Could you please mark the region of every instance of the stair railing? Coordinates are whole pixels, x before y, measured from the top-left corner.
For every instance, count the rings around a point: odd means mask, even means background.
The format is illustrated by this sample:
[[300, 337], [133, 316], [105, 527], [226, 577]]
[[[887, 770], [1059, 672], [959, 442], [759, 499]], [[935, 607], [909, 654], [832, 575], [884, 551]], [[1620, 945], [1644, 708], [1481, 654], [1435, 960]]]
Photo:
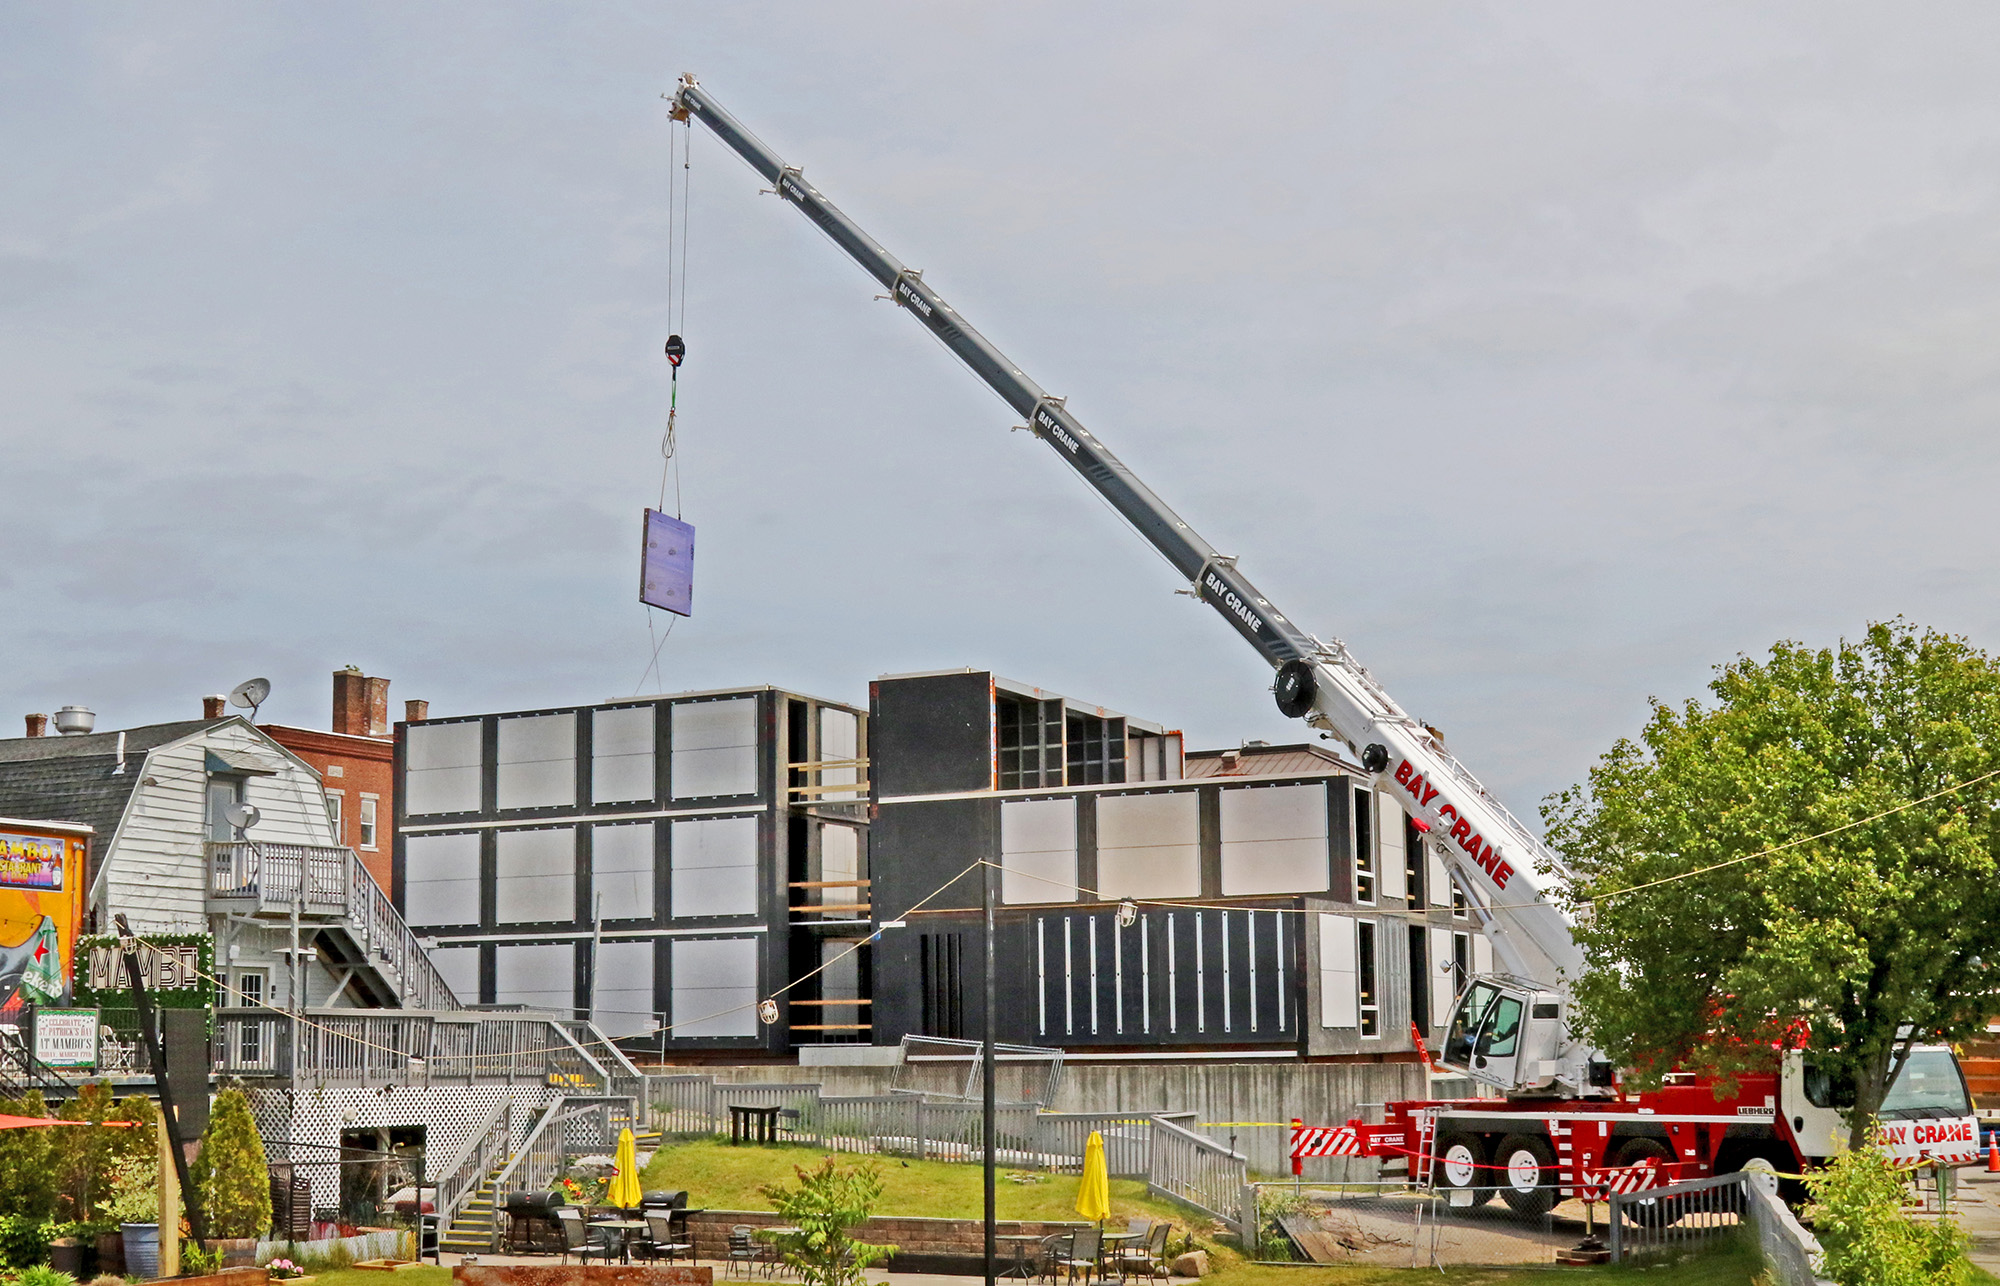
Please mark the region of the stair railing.
[[[511, 1116], [514, 1105], [512, 1098], [502, 1100], [468, 1138], [457, 1154], [445, 1162], [437, 1176], [434, 1204], [440, 1243], [466, 1205], [479, 1190], [484, 1180], [506, 1158], [512, 1135]], [[498, 1204], [496, 1183], [496, 1227]]]
[[[497, 1212], [502, 1206], [505, 1194], [510, 1191], [542, 1192], [550, 1189], [563, 1172], [568, 1151], [565, 1145], [565, 1126], [572, 1120], [602, 1111], [602, 1100], [593, 1100], [578, 1107], [569, 1096], [558, 1096], [549, 1103], [506, 1165], [495, 1177], [493, 1187]], [[497, 1252], [501, 1227], [496, 1216], [490, 1249]]]

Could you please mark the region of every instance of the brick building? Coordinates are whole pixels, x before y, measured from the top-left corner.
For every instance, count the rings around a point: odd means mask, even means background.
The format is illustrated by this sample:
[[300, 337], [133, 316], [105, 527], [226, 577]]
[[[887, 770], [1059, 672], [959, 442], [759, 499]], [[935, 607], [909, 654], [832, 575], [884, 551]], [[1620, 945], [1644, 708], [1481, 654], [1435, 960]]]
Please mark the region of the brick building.
[[[332, 673], [332, 732], [270, 724], [262, 730], [321, 774], [336, 845], [352, 848], [384, 892], [391, 890], [395, 806], [394, 737], [388, 709], [389, 679], [367, 676], [353, 666]], [[410, 719], [424, 719], [427, 702], [407, 702]]]

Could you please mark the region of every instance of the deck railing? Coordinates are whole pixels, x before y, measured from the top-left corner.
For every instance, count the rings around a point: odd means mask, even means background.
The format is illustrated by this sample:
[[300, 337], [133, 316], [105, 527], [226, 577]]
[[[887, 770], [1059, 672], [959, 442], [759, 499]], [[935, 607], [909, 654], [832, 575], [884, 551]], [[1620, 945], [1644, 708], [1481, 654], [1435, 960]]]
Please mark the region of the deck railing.
[[422, 1011], [313, 1008], [296, 1017], [267, 1008], [218, 1009], [214, 1053], [216, 1070], [247, 1076], [285, 1077], [308, 1084], [397, 1085], [522, 1083], [554, 1087], [572, 1094], [637, 1098], [636, 1078], [611, 1068], [570, 1033], [567, 1018], [529, 1012]]
[[352, 849], [247, 841], [209, 843], [206, 847], [209, 875], [209, 899], [223, 908], [269, 917], [287, 916], [296, 908], [300, 916], [318, 922], [330, 917], [338, 919], [374, 971], [388, 979], [403, 1009], [460, 1009], [460, 1003], [388, 897]]

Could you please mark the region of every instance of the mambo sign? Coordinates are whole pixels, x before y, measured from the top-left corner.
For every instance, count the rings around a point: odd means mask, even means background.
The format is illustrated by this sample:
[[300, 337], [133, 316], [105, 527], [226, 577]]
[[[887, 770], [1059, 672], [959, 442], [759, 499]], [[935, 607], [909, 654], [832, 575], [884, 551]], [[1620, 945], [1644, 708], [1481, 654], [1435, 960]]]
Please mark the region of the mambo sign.
[[[1440, 820], [1449, 823], [1448, 838], [1468, 854], [1477, 865], [1488, 873], [1496, 888], [1504, 890], [1514, 869], [1482, 835], [1474, 832], [1470, 823], [1461, 817], [1457, 808], [1447, 801], [1435, 809]], [[1406, 759], [1395, 769], [1394, 778], [1421, 806], [1429, 808], [1440, 792]]]
[[[198, 987], [201, 979], [199, 948], [192, 944], [141, 944], [137, 952], [142, 979], [149, 990], [164, 991]], [[95, 944], [90, 949], [88, 979], [93, 990], [130, 990], [124, 959], [116, 944]]]

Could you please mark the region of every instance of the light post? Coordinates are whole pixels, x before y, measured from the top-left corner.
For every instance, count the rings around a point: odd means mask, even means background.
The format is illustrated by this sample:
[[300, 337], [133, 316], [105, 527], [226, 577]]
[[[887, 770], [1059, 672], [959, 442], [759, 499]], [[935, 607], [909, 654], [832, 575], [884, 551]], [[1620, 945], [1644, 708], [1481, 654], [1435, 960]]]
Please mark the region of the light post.
[[996, 1126], [995, 1049], [994, 1034], [996, 1003], [995, 968], [995, 893], [992, 861], [983, 861], [981, 866], [983, 911], [984, 1015], [981, 1055], [982, 1065], [984, 1241], [984, 1275], [986, 1286], [996, 1286]]

